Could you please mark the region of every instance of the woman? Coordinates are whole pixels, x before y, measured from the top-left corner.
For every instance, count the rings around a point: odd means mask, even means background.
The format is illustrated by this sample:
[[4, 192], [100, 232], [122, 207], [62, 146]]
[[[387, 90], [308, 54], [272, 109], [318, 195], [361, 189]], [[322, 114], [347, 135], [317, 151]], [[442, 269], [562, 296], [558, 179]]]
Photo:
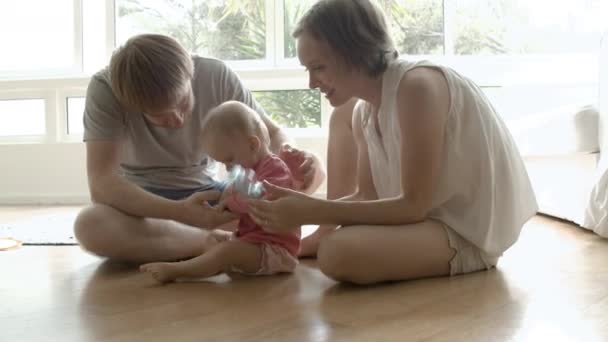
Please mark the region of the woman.
[[294, 32], [300, 62], [308, 69], [311, 88], [319, 88], [335, 108], [345, 104], [353, 97], [359, 99], [353, 111], [352, 129], [357, 153], [357, 184], [355, 193], [337, 200], [322, 200], [270, 185], [265, 186], [275, 200], [269, 201], [251, 201], [253, 218], [270, 231], [304, 224], [330, 224], [342, 226], [336, 230], [327, 229], [319, 245], [317, 256], [320, 269], [331, 278], [362, 284], [467, 273], [494, 267], [502, 253], [516, 241], [523, 225], [537, 210], [536, 200], [521, 158], [507, 128], [482, 92], [473, 82], [450, 69], [427, 61], [413, 62], [398, 59], [381, 10], [369, 0], [320, 0], [303, 16]]

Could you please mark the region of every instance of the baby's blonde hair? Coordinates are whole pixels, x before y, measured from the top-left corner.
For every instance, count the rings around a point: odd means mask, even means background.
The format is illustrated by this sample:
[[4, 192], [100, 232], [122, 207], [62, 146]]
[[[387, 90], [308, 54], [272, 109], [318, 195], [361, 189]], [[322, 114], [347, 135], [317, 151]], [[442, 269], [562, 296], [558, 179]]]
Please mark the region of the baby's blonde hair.
[[112, 91], [121, 103], [130, 109], [143, 112], [151, 112], [157, 110], [164, 110], [169, 106], [178, 104], [193, 76], [193, 64], [191, 56], [177, 41], [170, 37], [157, 34], [143, 34], [131, 38], [113, 53], [109, 66]]
[[266, 126], [258, 113], [243, 103], [236, 101], [227, 101], [214, 108], [208, 112], [202, 124], [201, 137], [203, 140], [213, 135], [219, 135], [229, 137], [234, 137], [238, 135], [255, 136], [261, 141], [264, 146], [268, 146], [270, 142], [269, 134]]

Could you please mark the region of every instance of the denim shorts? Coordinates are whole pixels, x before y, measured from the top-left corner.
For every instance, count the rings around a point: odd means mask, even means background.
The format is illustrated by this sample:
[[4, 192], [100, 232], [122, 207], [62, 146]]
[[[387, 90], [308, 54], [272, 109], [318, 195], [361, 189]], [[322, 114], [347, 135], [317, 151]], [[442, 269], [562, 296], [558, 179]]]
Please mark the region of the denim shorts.
[[[144, 187], [145, 190], [156, 195], [172, 200], [180, 200], [184, 199], [188, 197], [194, 193], [199, 192], [214, 190], [222, 192], [224, 189], [226, 184], [223, 182], [216, 182], [218, 181], [212, 183], [205, 186], [192, 189], [162, 189], [158, 188]], [[213, 206], [213, 205], [217, 204], [217, 201], [210, 201], [209, 204]]]

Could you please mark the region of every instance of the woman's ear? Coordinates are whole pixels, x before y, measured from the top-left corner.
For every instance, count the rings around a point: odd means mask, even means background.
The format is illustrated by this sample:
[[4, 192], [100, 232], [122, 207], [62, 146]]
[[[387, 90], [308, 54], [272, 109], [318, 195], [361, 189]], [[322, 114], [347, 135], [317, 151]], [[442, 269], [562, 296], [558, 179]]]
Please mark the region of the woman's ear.
[[257, 136], [253, 135], [250, 136], [249, 137], [248, 136], [250, 149], [252, 153], [258, 152], [261, 146], [261, 141]]

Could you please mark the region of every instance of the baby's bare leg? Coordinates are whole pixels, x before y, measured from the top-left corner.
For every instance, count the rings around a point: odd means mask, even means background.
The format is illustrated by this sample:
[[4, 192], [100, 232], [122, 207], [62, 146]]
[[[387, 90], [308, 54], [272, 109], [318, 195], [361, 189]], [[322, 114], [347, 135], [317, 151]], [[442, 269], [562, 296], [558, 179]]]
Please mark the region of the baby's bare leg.
[[248, 273], [255, 273], [259, 269], [262, 257], [260, 245], [240, 240], [232, 240], [219, 243], [211, 248], [205, 253], [197, 257], [185, 261], [170, 263], [151, 263], [140, 266], [140, 270], [151, 274], [159, 283], [165, 283], [173, 281], [179, 278], [205, 278], [236, 268]]

